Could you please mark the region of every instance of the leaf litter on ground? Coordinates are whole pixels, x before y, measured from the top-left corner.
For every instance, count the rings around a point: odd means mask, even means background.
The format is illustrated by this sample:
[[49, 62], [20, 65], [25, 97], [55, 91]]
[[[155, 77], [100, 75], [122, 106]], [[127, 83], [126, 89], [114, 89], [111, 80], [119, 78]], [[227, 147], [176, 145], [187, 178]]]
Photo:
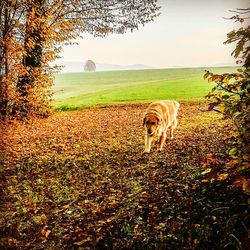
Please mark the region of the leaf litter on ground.
[[197, 229], [193, 230], [194, 203], [194, 195], [200, 184], [196, 177], [201, 174], [203, 161], [211, 156], [217, 159], [221, 165], [225, 164], [227, 147], [224, 139], [227, 133], [227, 121], [223, 121], [218, 114], [198, 111], [199, 104], [186, 102], [181, 104], [179, 115], [179, 124], [175, 132], [174, 140], [167, 140], [163, 152], [157, 152], [154, 146], [150, 154], [143, 155], [144, 135], [142, 124], [143, 115], [147, 104], [133, 104], [102, 107], [70, 112], [57, 112], [47, 119], [32, 119], [26, 124], [17, 123], [9, 124], [1, 124], [3, 156], [1, 171], [1, 234], [0, 247], [22, 247], [66, 249], [74, 248], [87, 249], [195, 249], [202, 241]]

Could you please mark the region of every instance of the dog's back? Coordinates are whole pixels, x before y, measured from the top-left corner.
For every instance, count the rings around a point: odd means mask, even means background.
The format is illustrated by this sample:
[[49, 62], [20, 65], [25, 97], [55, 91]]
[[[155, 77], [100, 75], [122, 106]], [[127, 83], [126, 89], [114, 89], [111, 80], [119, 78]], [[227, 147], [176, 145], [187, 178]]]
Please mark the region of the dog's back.
[[177, 101], [169, 100], [165, 100], [161, 101], [156, 101], [150, 104], [147, 109], [145, 114], [154, 113], [158, 116], [164, 118], [164, 119], [167, 125], [168, 124], [173, 123], [176, 119], [179, 107], [180, 107], [180, 105]]
[[163, 101], [167, 107], [168, 111], [168, 123], [170, 123], [174, 122], [177, 118], [178, 108], [179, 110], [180, 104], [176, 101], [170, 101], [166, 100], [168, 101]]

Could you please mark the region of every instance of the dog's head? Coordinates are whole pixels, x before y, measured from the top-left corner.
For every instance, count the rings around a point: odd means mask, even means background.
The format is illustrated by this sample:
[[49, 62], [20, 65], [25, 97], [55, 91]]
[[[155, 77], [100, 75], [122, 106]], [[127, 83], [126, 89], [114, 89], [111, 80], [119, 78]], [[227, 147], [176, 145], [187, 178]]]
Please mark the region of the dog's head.
[[152, 136], [157, 133], [160, 123], [160, 118], [158, 117], [154, 114], [150, 114], [145, 116], [143, 122], [143, 126], [144, 126], [146, 130], [148, 135]]

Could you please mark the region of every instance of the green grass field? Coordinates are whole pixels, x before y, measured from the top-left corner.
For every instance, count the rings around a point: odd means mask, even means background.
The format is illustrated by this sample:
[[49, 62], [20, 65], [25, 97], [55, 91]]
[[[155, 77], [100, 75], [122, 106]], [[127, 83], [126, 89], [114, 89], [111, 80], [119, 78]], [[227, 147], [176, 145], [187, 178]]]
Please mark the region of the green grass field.
[[60, 110], [69, 110], [99, 105], [127, 102], [131, 102], [150, 101], [160, 99], [193, 100], [202, 99], [209, 91], [212, 87], [212, 84], [203, 79], [204, 70], [207, 69], [217, 73], [230, 72], [234, 71], [234, 67], [220, 67], [216, 68], [189, 68], [167, 69], [138, 70], [130, 71], [113, 71], [109, 72], [81, 73], [71, 73], [59, 74], [56, 76], [53, 96], [55, 109]]

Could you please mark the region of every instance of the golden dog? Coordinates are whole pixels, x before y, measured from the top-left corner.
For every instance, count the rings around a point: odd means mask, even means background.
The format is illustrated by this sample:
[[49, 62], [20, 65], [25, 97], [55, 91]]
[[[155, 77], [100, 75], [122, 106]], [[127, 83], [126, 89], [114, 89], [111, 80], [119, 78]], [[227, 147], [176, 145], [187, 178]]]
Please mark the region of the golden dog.
[[167, 132], [169, 128], [170, 134], [170, 138], [173, 139], [173, 132], [176, 127], [178, 122], [177, 117], [178, 110], [180, 105], [177, 101], [168, 100], [166, 101], [157, 101], [150, 104], [147, 109], [144, 117], [143, 124], [145, 128], [145, 148], [144, 153], [149, 153], [151, 148], [151, 144], [154, 139], [157, 140], [157, 147], [159, 151], [162, 151], [164, 143], [167, 137]]

